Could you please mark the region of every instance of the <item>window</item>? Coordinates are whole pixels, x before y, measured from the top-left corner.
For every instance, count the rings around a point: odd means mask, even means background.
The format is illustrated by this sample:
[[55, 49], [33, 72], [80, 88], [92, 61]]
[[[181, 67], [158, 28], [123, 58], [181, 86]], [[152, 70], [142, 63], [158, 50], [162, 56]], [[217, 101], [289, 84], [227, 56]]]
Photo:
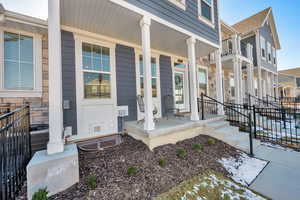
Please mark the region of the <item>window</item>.
[[207, 91], [208, 93], [207, 89], [208, 85], [206, 84], [208, 84], [207, 75], [207, 69], [201, 68], [199, 68], [198, 73], [198, 83], [199, 95], [200, 97], [201, 93], [203, 93], [207, 95], [208, 94]]
[[213, 4], [213, 0], [198, 0], [198, 14], [200, 19], [204, 19], [205, 22], [214, 23], [214, 15]]
[[110, 55], [110, 49], [106, 47], [86, 43], [82, 43], [82, 64], [84, 84], [84, 99], [104, 99], [111, 98], [111, 84]]
[[274, 47], [272, 47], [273, 63], [275, 66], [276, 64], [276, 51]]
[[4, 30], [0, 30], [1, 46], [3, 53], [3, 60], [0, 61], [0, 97], [41, 97], [42, 93], [42, 59], [41, 55], [42, 49], [42, 40], [40, 35], [31, 33], [23, 32], [11, 29], [6, 29]]
[[4, 32], [4, 89], [11, 90], [34, 90], [34, 70], [33, 49], [33, 37], [31, 37], [19, 34], [7, 32]]
[[268, 62], [272, 63], [272, 50], [271, 45], [268, 41], [267, 45], [268, 53]]
[[186, 6], [185, 3], [186, 5], [185, 1], [187, 0], [168, 0], [177, 6], [185, 10]]
[[260, 38], [261, 48], [261, 55], [263, 59], [266, 59], [266, 43], [264, 38], [262, 37]]
[[232, 76], [230, 76], [229, 85], [230, 85], [230, 89], [231, 97], [235, 97], [235, 88], [234, 77]]
[[[158, 80], [157, 69], [156, 58], [152, 57], [151, 60], [151, 72], [152, 80], [151, 78], [152, 86], [152, 97], [157, 97], [157, 78]], [[141, 54], [139, 57], [140, 81], [140, 83], [141, 95], [144, 96], [144, 83], [143, 62], [143, 58]]]

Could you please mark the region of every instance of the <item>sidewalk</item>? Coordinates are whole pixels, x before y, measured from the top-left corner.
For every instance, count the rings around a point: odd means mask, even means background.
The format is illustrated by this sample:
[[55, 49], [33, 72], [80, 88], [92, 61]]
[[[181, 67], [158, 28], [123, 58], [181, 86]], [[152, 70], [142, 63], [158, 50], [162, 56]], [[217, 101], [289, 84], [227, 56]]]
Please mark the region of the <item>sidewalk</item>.
[[261, 145], [255, 149], [255, 157], [269, 161], [269, 164], [265, 168], [250, 186], [250, 188], [262, 194], [275, 200], [299, 200], [300, 196], [300, 183], [299, 185], [300, 177], [300, 152], [291, 152]]

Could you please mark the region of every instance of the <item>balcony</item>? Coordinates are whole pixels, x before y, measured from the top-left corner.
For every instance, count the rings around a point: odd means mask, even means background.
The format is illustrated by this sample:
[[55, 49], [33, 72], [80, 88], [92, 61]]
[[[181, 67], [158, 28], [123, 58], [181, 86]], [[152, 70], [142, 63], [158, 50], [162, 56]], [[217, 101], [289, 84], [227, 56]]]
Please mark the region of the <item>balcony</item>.
[[[233, 39], [231, 38], [230, 38], [222, 41], [222, 52], [221, 56], [223, 57], [227, 56], [232, 55], [236, 52], [238, 53], [236, 54], [243, 56], [243, 57], [251, 60], [252, 58], [252, 48], [253, 48], [251, 44], [250, 43], [246, 43], [242, 41], [238, 42], [240, 43], [236, 42], [240, 45], [234, 45]], [[237, 50], [234, 49], [237, 48]], [[236, 46], [238, 47], [235, 47]]]

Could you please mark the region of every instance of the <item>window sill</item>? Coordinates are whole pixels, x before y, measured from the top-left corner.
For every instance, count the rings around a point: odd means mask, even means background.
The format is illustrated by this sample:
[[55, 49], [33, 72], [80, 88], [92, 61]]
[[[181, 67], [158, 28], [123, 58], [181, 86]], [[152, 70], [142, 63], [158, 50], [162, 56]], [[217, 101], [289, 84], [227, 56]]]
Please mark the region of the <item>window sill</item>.
[[208, 25], [212, 28], [214, 29], [215, 28], [215, 24], [211, 21], [210, 21], [204, 17], [202, 16], [198, 16], [199, 20], [203, 21], [204, 23]]
[[179, 2], [176, 0], [167, 0], [170, 2], [174, 4], [180, 8], [184, 10], [186, 10], [186, 5], [184, 0], [184, 3]]
[[34, 90], [33, 91], [15, 90], [0, 90], [0, 97], [9, 98], [16, 98], [33, 97], [42, 97], [42, 91], [38, 91]]

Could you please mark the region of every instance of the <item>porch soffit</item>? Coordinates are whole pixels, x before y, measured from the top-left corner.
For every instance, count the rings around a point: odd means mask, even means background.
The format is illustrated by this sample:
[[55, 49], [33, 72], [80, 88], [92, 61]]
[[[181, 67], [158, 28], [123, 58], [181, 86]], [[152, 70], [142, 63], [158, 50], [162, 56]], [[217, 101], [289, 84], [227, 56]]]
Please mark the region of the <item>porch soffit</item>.
[[[61, 0], [61, 24], [67, 26], [102, 35], [117, 39], [135, 45], [141, 46], [141, 37], [140, 20], [143, 16], [126, 8], [120, 6], [107, 0], [90, 0], [86, 1], [78, 0]], [[187, 57], [187, 47], [186, 40], [189, 36], [153, 20], [150, 28], [151, 34], [151, 48], [157, 50], [184, 57]], [[215, 50], [215, 48], [197, 40], [196, 47], [196, 53], [197, 57], [206, 55]]]

